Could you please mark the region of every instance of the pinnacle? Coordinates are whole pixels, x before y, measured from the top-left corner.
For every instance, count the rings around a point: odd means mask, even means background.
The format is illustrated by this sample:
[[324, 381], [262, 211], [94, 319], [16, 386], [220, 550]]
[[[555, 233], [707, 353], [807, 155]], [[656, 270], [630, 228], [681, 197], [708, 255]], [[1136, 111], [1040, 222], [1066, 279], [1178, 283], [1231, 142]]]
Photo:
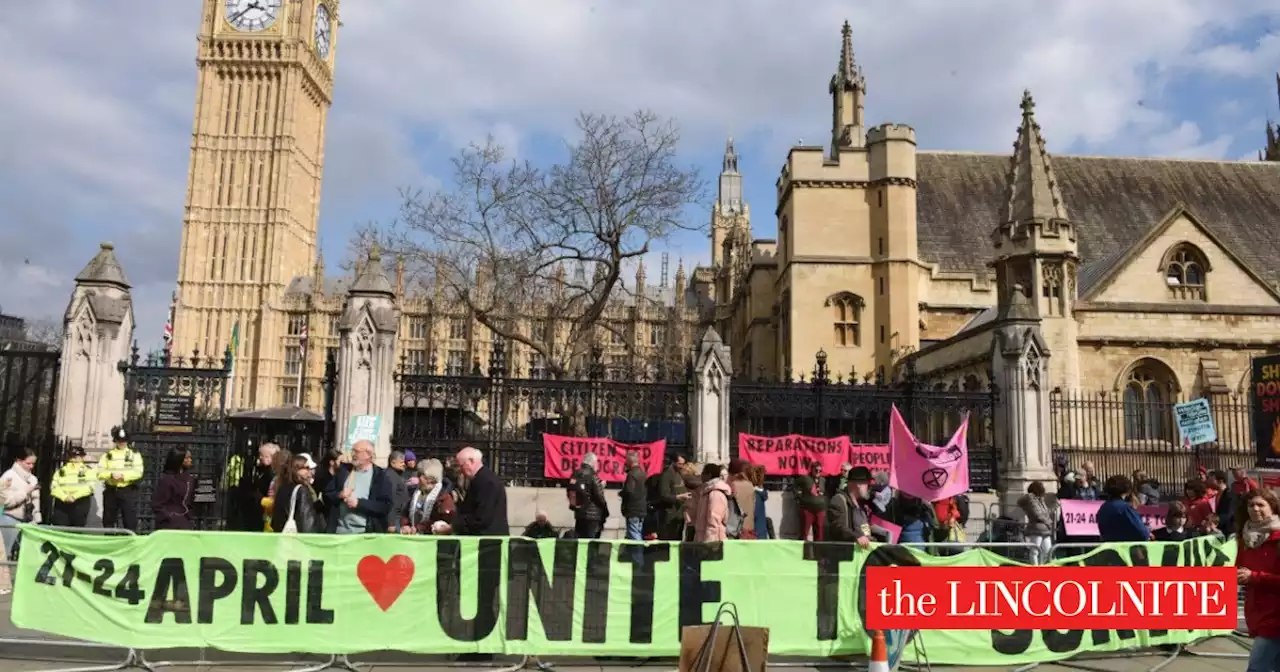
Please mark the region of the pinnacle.
[[1018, 130], [1008, 177], [1006, 210], [1003, 222], [1046, 221], [1052, 219], [1067, 219], [1068, 215], [1052, 169], [1045, 142], [1034, 116], [1035, 103], [1029, 90], [1024, 90], [1021, 102], [1022, 120]]

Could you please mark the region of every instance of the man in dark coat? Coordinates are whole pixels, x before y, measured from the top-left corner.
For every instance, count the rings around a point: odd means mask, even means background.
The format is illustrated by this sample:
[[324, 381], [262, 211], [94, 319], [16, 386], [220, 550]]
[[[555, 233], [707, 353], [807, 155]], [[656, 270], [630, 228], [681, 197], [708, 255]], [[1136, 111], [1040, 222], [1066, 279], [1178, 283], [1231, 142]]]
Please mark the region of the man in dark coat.
[[639, 452], [632, 451], [627, 454], [626, 459], [627, 470], [626, 477], [621, 493], [622, 505], [621, 513], [626, 522], [626, 538], [635, 541], [643, 541], [643, 524], [648, 508], [646, 482], [648, 475], [646, 469], [640, 465]]
[[682, 470], [685, 461], [681, 455], [675, 455], [659, 477], [658, 490], [658, 540], [681, 541], [684, 535], [684, 508], [691, 495], [685, 485]]
[[508, 536], [510, 532], [505, 485], [493, 471], [484, 465], [481, 451], [473, 447], [464, 447], [456, 456], [457, 467], [467, 484], [466, 495], [459, 504], [451, 530], [453, 534], [465, 536]]
[[596, 470], [599, 458], [593, 453], [587, 453], [583, 457], [579, 468], [572, 474], [570, 483], [575, 489], [578, 507], [574, 510], [576, 539], [599, 539], [603, 529], [604, 523], [608, 516], [608, 504], [605, 498], [603, 485]]

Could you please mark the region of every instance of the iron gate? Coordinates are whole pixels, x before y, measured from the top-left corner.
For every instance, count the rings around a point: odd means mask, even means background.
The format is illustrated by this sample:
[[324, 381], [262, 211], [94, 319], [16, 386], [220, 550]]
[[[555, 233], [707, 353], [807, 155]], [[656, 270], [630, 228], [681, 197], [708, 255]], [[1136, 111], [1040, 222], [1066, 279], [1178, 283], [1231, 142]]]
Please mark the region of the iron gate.
[[[37, 475], [42, 483], [48, 483], [64, 456], [64, 445], [54, 433], [60, 360], [60, 352], [53, 350], [31, 349], [0, 350], [0, 471], [9, 469], [18, 450], [31, 449], [37, 454]], [[41, 510], [51, 511], [51, 497], [47, 487], [42, 489]]]
[[141, 362], [136, 342], [129, 362], [120, 364], [125, 375], [125, 425], [134, 449], [143, 456], [145, 470], [137, 500], [139, 533], [154, 530], [154, 515], [150, 504], [152, 493], [171, 451], [183, 447], [192, 455], [192, 469], [197, 481], [196, 505], [191, 518], [197, 530], [219, 529], [225, 519], [227, 500], [222, 481], [228, 456], [229, 445], [226, 418], [227, 384], [230, 378], [231, 362], [229, 354], [222, 358], [204, 357], [196, 350], [191, 357], [149, 356]]
[[[888, 445], [890, 409], [896, 405], [910, 429], [923, 441], [938, 444], [947, 441], [968, 413], [970, 421], [968, 437], [971, 491], [980, 492], [997, 487], [993, 421], [996, 390], [980, 383], [975, 376], [949, 384], [923, 380], [916, 376], [913, 360], [908, 359], [898, 380], [868, 375], [861, 378], [852, 370], [847, 376], [828, 370], [826, 352], [819, 349], [811, 375], [794, 378], [788, 370], [780, 380], [735, 378], [730, 388], [731, 455], [738, 456], [738, 434], [745, 433], [764, 436], [803, 435], [817, 437], [848, 436], [853, 444]], [[783, 485], [783, 479], [769, 479], [775, 487]]]
[[[520, 371], [508, 361], [504, 345], [499, 341], [491, 350], [487, 372], [475, 361], [470, 375], [450, 376], [411, 370], [403, 363], [397, 379], [398, 395], [392, 442], [393, 449], [412, 450], [420, 461], [432, 456], [443, 461], [467, 445], [483, 450], [488, 464], [507, 481], [526, 486], [553, 486], [558, 484], [545, 478], [542, 434], [611, 438], [624, 443], [640, 443], [666, 439], [668, 454], [689, 455], [688, 431], [689, 370], [670, 372], [660, 368], [646, 371], [605, 367], [601, 348], [593, 348], [582, 369], [555, 380], [533, 371]], [[436, 371], [436, 358], [432, 352], [423, 370]]]

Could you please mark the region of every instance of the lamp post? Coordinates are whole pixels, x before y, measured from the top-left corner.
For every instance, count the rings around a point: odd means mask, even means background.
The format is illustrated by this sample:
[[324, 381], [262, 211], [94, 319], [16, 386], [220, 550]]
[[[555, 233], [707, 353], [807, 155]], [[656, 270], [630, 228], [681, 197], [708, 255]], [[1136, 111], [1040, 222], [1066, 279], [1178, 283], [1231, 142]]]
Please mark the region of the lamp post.
[[821, 347], [816, 354], [816, 367], [814, 371], [813, 380], [816, 395], [816, 409], [818, 436], [825, 437], [826, 433], [824, 397], [824, 389], [829, 380], [829, 372], [827, 366], [827, 353]]

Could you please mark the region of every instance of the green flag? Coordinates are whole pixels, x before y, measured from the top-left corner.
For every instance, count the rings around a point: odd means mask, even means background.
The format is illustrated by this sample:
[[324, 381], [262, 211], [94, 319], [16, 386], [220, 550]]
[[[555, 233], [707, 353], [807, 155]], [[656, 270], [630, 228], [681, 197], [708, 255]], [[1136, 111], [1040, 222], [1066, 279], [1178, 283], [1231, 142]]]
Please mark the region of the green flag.
[[239, 323], [238, 321], [234, 324], [231, 339], [231, 346], [230, 344], [231, 357], [233, 364], [236, 354], [238, 353], [239, 335]]

